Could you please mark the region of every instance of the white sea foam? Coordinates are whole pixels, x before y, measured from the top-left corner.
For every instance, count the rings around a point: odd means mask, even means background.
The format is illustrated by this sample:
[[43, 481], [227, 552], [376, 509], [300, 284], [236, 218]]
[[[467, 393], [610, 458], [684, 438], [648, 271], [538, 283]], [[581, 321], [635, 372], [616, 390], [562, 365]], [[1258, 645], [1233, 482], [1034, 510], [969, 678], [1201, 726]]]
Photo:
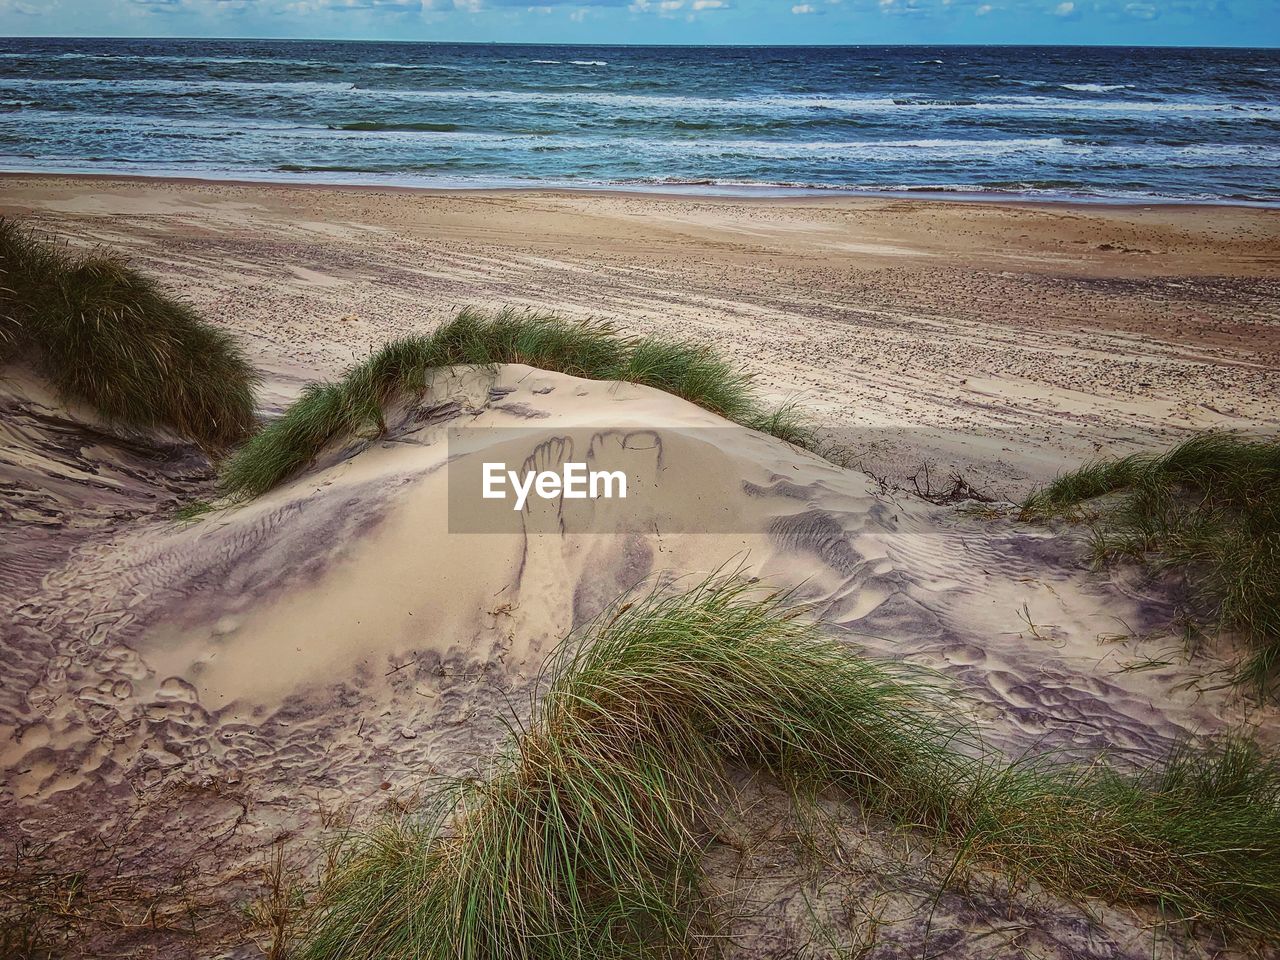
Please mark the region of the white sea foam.
[[[551, 150], [566, 154], [585, 153], [597, 158], [617, 152], [665, 164], [691, 158], [736, 158], [775, 162], [795, 160], [811, 166], [859, 160], [900, 164], [917, 158], [937, 162], [988, 160], [1019, 155], [1040, 157], [1049, 161], [1075, 163], [1144, 163], [1156, 168], [1175, 166], [1183, 169], [1225, 167], [1272, 168], [1280, 165], [1280, 146], [1245, 143], [1225, 143], [1172, 146], [1153, 144], [1097, 144], [1056, 137], [1024, 138], [930, 138], [824, 141], [804, 140], [724, 139], [693, 140], [634, 136], [619, 140], [579, 135], [526, 134], [463, 130], [346, 130], [323, 126], [266, 120], [238, 122], [236, 133], [253, 135], [257, 141], [283, 153], [314, 149], [289, 146], [303, 140], [318, 144], [340, 140], [351, 144], [414, 143], [415, 157], [449, 156], [468, 147], [509, 151], [514, 155], [536, 150]], [[141, 143], [158, 133], [179, 130], [192, 143], [226, 139], [228, 126], [214, 119], [155, 117], [124, 117], [109, 114], [29, 110], [0, 116], [0, 130], [34, 122], [61, 142], [85, 124], [110, 124], [125, 142], [134, 137]], [[378, 152], [369, 156], [386, 156], [391, 163], [405, 155]]]
[[915, 157], [925, 157], [933, 161], [974, 160], [1019, 154], [1039, 154], [1059, 157], [1094, 154], [1097, 148], [1087, 144], [1070, 143], [1060, 137], [1042, 138], [961, 140], [935, 139], [849, 141], [837, 142], [748, 140], [744, 139], [696, 142], [648, 139], [628, 141], [628, 149], [649, 151], [663, 156], [746, 157], [770, 160], [802, 159], [808, 163], [831, 163], [854, 160], [877, 160], [899, 162]]
[[1081, 92], [1103, 93], [1126, 89], [1133, 89], [1133, 85], [1127, 84], [1074, 83], [1064, 83], [1059, 86], [1065, 89]]
[[396, 70], [436, 70], [460, 72], [466, 69], [460, 66], [435, 63], [411, 63], [389, 62], [374, 62], [360, 65], [373, 69]]
[[420, 90], [357, 86], [347, 81], [266, 81], [145, 79], [109, 80], [82, 78], [0, 78], [0, 89], [36, 90], [42, 87], [99, 89], [108, 94], [151, 92], [278, 92], [294, 94], [356, 96], [393, 102], [397, 100], [499, 102], [573, 105], [586, 103], [623, 108], [689, 110], [750, 114], [755, 111], [776, 114], [820, 110], [859, 113], [958, 111], [1001, 113], [1029, 111], [1109, 113], [1119, 115], [1157, 112], [1175, 114], [1221, 113], [1224, 117], [1247, 119], [1278, 114], [1280, 108], [1260, 101], [1245, 104], [1191, 100], [1138, 101], [1120, 100], [1086, 100], [1036, 96], [995, 96], [951, 101], [908, 95], [893, 97], [824, 96], [779, 94], [731, 98], [576, 91], [465, 89], [434, 89]]
[[97, 88], [107, 93], [130, 92], [190, 92], [287, 91], [297, 93], [317, 93], [354, 90], [355, 84], [347, 82], [303, 81], [264, 81], [133, 79], [125, 80], [86, 78], [44, 78], [38, 79], [0, 78], [0, 88]]
[[237, 65], [242, 64], [261, 64], [303, 66], [325, 66], [324, 61], [285, 58], [238, 57], [118, 54], [97, 54], [81, 52], [66, 52], [58, 54], [51, 54], [40, 52], [2, 52], [0, 59], [30, 59], [76, 61], [89, 61], [111, 63], [204, 64]]

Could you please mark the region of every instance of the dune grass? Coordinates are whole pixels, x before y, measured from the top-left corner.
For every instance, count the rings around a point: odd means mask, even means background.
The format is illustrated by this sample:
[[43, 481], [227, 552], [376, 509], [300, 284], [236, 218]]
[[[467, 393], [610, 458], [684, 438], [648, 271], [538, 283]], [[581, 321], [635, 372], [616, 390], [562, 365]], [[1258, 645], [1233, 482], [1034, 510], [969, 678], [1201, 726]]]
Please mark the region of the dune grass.
[[115, 256], [97, 253], [78, 257], [11, 220], [0, 220], [0, 361], [29, 362], [65, 399], [84, 402], [110, 423], [141, 429], [164, 428], [212, 450], [225, 448], [246, 436], [255, 423], [253, 390], [257, 377], [231, 335], [201, 320], [190, 306], [165, 293], [156, 282]]
[[225, 493], [243, 498], [265, 492], [306, 466], [329, 444], [347, 439], [378, 435], [385, 430], [384, 412], [390, 405], [426, 391], [436, 371], [451, 366], [489, 366], [514, 362], [589, 379], [629, 381], [667, 391], [733, 421], [769, 432], [810, 449], [817, 447], [817, 433], [794, 404], [766, 411], [753, 391], [749, 377], [738, 372], [707, 347], [687, 342], [623, 336], [610, 324], [566, 321], [549, 316], [504, 311], [491, 316], [467, 309], [429, 335], [410, 336], [389, 343], [334, 382], [311, 385], [287, 411], [249, 440], [226, 466], [221, 479]]
[[772, 435], [793, 445], [813, 452], [839, 465], [847, 466], [851, 456], [848, 450], [824, 438], [813, 415], [794, 401], [787, 401], [772, 408], [751, 410], [737, 420], [742, 426]]
[[1280, 935], [1280, 766], [1237, 740], [1180, 750], [1160, 767], [1128, 774], [1100, 762], [1079, 769], [1043, 760], [1012, 765], [982, 749], [976, 736], [942, 712], [928, 683], [856, 655], [778, 597], [731, 578], [709, 581], [684, 594], [656, 594], [611, 608], [552, 656], [545, 690], [529, 721], [484, 777], [450, 785], [417, 813], [344, 838], [311, 911], [300, 956], [314, 960], [419, 958], [545, 960], [716, 955], [719, 910], [700, 871], [703, 855], [731, 799], [727, 767], [743, 765], [772, 774], [801, 791], [842, 788], [868, 810], [901, 826], [921, 830], [962, 867], [985, 864], [1073, 896], [1159, 906], [1172, 914], [1262, 937]]
[[1185, 576], [1196, 615], [1226, 630], [1239, 631], [1254, 651], [1240, 669], [1238, 679], [1265, 689], [1273, 685], [1280, 663], [1280, 441], [1250, 439], [1214, 433], [1196, 436], [1161, 455], [1139, 455], [1095, 461], [1059, 478], [1024, 502], [1022, 515], [1029, 519], [1063, 516], [1086, 519], [1091, 525], [1093, 550], [1099, 562], [1127, 557], [1147, 562], [1159, 570], [1176, 570]]

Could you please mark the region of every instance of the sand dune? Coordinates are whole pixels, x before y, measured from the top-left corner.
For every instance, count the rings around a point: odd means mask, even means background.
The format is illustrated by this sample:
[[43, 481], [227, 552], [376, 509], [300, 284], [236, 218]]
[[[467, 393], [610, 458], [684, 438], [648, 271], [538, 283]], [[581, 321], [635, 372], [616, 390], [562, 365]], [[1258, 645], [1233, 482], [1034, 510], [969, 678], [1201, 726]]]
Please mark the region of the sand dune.
[[[33, 376], [8, 367], [0, 378], [0, 658], [0, 835], [16, 853], [0, 889], [53, 896], [68, 876], [98, 894], [88, 932], [62, 947], [78, 956], [256, 955], [236, 909], [264, 894], [273, 849], [309, 878], [320, 865], [318, 838], [382, 810], [408, 810], [434, 776], [469, 774], [527, 713], [553, 644], [622, 593], [738, 568], [807, 602], [854, 648], [929, 670], [1007, 755], [1113, 756], [1145, 764], [1183, 737], [1247, 728], [1266, 744], [1280, 743], [1278, 716], [1224, 681], [1236, 652], [1217, 642], [1187, 655], [1166, 584], [1087, 568], [1078, 531], [1017, 523], [1000, 504], [934, 504], [645, 387], [583, 380], [515, 365], [442, 377], [423, 400], [392, 412], [386, 434], [328, 450], [309, 469], [265, 496], [176, 521], [177, 506], [217, 497], [211, 468], [192, 448], [160, 437], [126, 437], [57, 402]], [[524, 305], [709, 341], [756, 374], [775, 399], [799, 393], [875, 474], [903, 477], [929, 459], [936, 480], [956, 468], [991, 492], [1011, 496], [1094, 453], [1151, 446], [1185, 429], [1278, 424], [1274, 211], [1114, 210], [811, 200], [768, 203], [615, 196], [408, 193], [11, 177], [3, 203], [82, 243], [117, 243], [245, 340], [267, 375], [259, 401], [270, 416], [301, 389], [397, 334], [427, 330], [464, 303]], [[959, 957], [1231, 956], [1212, 941], [1153, 929], [1153, 915], [1092, 904], [1086, 909], [988, 877], [938, 896], [935, 867], [905, 839], [831, 800], [843, 842], [860, 856], [814, 887], [786, 802], [770, 784], [744, 780], [740, 833], [713, 846], [707, 875], [756, 911], [732, 926], [741, 957], [790, 957], [812, 940], [815, 917], [855, 932], [876, 904], [881, 945], [914, 957], [929, 947]], [[485, 461], [549, 470], [572, 459], [626, 471], [638, 496], [476, 513], [474, 490]]]
[[[1275, 715], [1204, 679], [1213, 655], [1137, 671], [1126, 667], [1178, 648], [1160, 592], [1088, 573], [1071, 538], [890, 493], [871, 480], [654, 390], [507, 366], [491, 374], [459, 371], [419, 404], [397, 412], [387, 436], [329, 451], [314, 468], [263, 498], [178, 524], [152, 509], [76, 542], [70, 520], [14, 514], [8, 550], [47, 542], [46, 525], [74, 536], [64, 558], [44, 557], [47, 575], [4, 600], [6, 683], [2, 713], [8, 830], [61, 838], [69, 850], [87, 851], [144, 823], [161, 832], [116, 859], [146, 876], [183, 857], [242, 891], [247, 867], [280, 835], [315, 835], [321, 798], [367, 810], [386, 785], [402, 796], [436, 772], [463, 772], [502, 737], [506, 716], [523, 714], [544, 658], [556, 641], [623, 590], [738, 566], [813, 603], [856, 647], [935, 670], [1007, 753], [1119, 751], [1138, 761], [1158, 756], [1179, 736], [1229, 729], [1249, 718], [1274, 740]], [[184, 463], [157, 450], [155, 474], [139, 475], [130, 465], [131, 446], [97, 445], [97, 436], [46, 411], [14, 434], [18, 462], [55, 478], [79, 517], [110, 509], [127, 477], [152, 504], [193, 487]], [[469, 523], [447, 489], [485, 459], [550, 465], [583, 454], [624, 470], [643, 494], [625, 501], [537, 502], [500, 514], [490, 533], [456, 532]], [[791, 901], [784, 873], [762, 880], [779, 906]], [[174, 791], [224, 797], [192, 810]], [[228, 836], [211, 854], [208, 836]]]
[[[512, 365], [494, 374], [466, 373], [457, 385], [475, 395], [423, 427], [409, 410], [386, 437], [330, 452], [325, 464], [255, 502], [214, 511], [195, 523], [145, 523], [72, 561], [44, 586], [51, 593], [59, 580], [69, 593], [50, 598], [58, 608], [76, 607], [74, 591], [123, 619], [109, 628], [116, 642], [131, 641], [153, 681], [130, 679], [131, 696], [145, 700], [172, 676], [190, 682], [204, 709], [238, 718], [355, 677], [369, 683], [391, 665], [427, 651], [439, 657], [502, 662], [519, 676], [535, 673], [550, 645], [622, 591], [643, 583], [710, 572], [731, 563], [792, 588], [877, 654], [912, 658], [950, 675], [1027, 734], [1010, 740], [1021, 747], [1053, 734], [1075, 744], [1117, 743], [1150, 750], [1183, 731], [1220, 726], [1228, 697], [1197, 694], [1172, 699], [1157, 680], [1186, 679], [1173, 672], [1117, 675], [1097, 637], [1153, 629], [1169, 612], [1158, 601], [1126, 593], [1078, 566], [1071, 543], [1008, 521], [959, 518], [953, 511], [886, 494], [871, 480], [646, 387], [586, 381]], [[477, 484], [482, 460], [552, 465], [577, 456], [628, 473], [633, 496], [625, 501], [529, 501], [520, 512], [502, 507], [495, 526], [469, 527], [462, 507], [449, 501], [449, 478]], [[1081, 733], [1070, 726], [1082, 714], [1111, 714], [1117, 726]], [[449, 442], [448, 430], [464, 417], [470, 449]], [[80, 642], [108, 632], [104, 612]]]

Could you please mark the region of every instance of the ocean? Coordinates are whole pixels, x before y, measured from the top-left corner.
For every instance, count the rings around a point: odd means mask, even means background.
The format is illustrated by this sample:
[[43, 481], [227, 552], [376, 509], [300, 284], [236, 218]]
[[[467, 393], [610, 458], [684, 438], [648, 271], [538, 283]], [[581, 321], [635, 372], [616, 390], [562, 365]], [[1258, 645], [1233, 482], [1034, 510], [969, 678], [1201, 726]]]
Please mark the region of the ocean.
[[7, 39], [0, 39], [0, 169], [459, 187], [577, 187], [753, 194], [801, 191], [938, 192], [959, 196], [1280, 203], [1280, 50], [1006, 47], [598, 47], [294, 41]]

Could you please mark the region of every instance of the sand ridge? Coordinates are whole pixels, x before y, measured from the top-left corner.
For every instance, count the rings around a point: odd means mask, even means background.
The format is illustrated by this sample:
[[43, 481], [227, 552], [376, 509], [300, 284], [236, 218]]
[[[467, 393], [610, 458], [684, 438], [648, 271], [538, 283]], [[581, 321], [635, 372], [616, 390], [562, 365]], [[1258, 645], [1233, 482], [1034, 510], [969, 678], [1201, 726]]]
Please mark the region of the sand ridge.
[[[1143, 635], [1171, 612], [1155, 597], [1125, 592], [1084, 571], [1071, 544], [1038, 529], [990, 520], [961, 521], [945, 509], [887, 494], [864, 474], [840, 469], [772, 438], [728, 426], [703, 410], [645, 387], [585, 381], [514, 366], [499, 369], [489, 399], [461, 407], [473, 430], [519, 421], [522, 447], [532, 458], [552, 440], [565, 456], [565, 439], [584, 426], [613, 432], [637, 424], [664, 440], [661, 469], [675, 479], [662, 493], [672, 528], [695, 529], [708, 500], [733, 503], [732, 533], [601, 533], [597, 507], [560, 511], [558, 526], [532, 528], [528, 513], [549, 508], [532, 500], [506, 534], [450, 533], [448, 493], [448, 447], [442, 422], [421, 427], [409, 416], [390, 436], [333, 451], [328, 463], [260, 499], [184, 525], [155, 520], [90, 543], [18, 611], [17, 624], [54, 641], [71, 660], [29, 689], [14, 721], [27, 724], [50, 709], [62, 721], [109, 727], [108, 708], [125, 717], [153, 697], [189, 701], [207, 716], [247, 722], [265, 706], [336, 683], [374, 681], [414, 650], [483, 661], [495, 658], [526, 677], [535, 673], [550, 644], [622, 591], [644, 581], [710, 572], [731, 562], [790, 587], [876, 654], [911, 659], [938, 670], [984, 704], [1005, 747], [1024, 750], [1051, 738], [1076, 746], [1122, 745], [1150, 754], [1178, 735], [1223, 727], [1237, 719], [1238, 697], [1201, 689], [1175, 692], [1204, 665], [1131, 673], [1104, 665], [1110, 653], [1097, 640], [1123, 624]], [[513, 461], [511, 440], [470, 454]]]

